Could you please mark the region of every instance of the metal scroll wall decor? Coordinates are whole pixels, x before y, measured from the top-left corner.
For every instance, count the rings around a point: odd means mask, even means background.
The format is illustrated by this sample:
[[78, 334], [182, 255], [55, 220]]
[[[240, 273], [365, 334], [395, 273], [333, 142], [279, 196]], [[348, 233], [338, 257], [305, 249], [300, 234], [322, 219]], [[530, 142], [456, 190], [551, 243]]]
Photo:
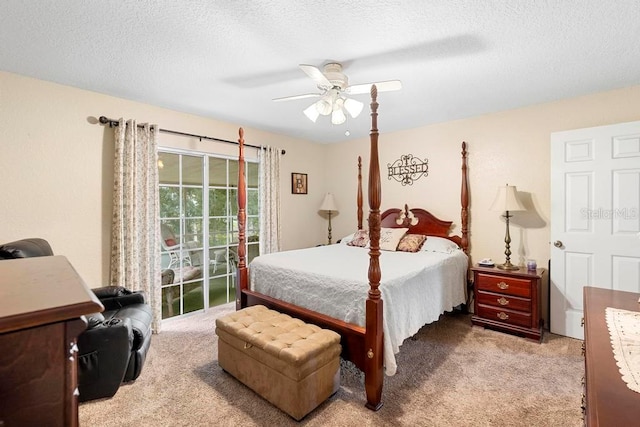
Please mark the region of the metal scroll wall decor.
[[424, 176], [428, 176], [428, 159], [422, 160], [413, 156], [412, 154], [401, 155], [401, 157], [392, 163], [387, 165], [388, 169], [388, 179], [391, 180], [392, 178], [399, 182], [404, 186], [413, 184], [413, 182]]

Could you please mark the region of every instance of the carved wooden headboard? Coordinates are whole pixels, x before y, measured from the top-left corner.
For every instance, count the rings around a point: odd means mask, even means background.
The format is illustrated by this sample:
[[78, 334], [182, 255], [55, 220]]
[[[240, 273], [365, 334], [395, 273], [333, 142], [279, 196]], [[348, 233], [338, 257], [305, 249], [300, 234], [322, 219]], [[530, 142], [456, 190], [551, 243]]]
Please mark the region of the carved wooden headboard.
[[409, 209], [407, 205], [402, 209], [394, 208], [384, 211], [381, 215], [381, 227], [390, 228], [408, 228], [407, 234], [420, 234], [430, 236], [436, 236], [446, 238], [454, 242], [463, 249], [462, 244], [462, 237], [455, 235], [450, 235], [451, 221], [440, 220], [432, 214], [424, 209], [418, 208]]

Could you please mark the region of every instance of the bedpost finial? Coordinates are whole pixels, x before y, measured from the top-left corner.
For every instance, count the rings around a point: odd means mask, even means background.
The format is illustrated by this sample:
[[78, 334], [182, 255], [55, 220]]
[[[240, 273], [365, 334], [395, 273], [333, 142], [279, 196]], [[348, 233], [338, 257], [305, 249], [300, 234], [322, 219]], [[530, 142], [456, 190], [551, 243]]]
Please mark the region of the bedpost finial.
[[244, 138], [244, 131], [242, 127], [240, 127], [239, 130], [239, 138], [242, 139]]
[[377, 97], [377, 87], [374, 83], [371, 87], [371, 97], [373, 101], [375, 101]]

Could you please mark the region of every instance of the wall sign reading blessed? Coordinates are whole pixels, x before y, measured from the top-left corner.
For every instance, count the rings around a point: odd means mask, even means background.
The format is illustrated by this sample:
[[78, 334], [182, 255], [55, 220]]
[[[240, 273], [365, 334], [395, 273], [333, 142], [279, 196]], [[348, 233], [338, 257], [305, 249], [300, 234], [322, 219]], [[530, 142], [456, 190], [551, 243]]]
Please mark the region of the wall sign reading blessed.
[[392, 163], [387, 165], [388, 169], [388, 179], [394, 179], [403, 185], [412, 185], [414, 181], [423, 176], [428, 176], [428, 159], [423, 160], [416, 158], [411, 154], [401, 155], [401, 157]]

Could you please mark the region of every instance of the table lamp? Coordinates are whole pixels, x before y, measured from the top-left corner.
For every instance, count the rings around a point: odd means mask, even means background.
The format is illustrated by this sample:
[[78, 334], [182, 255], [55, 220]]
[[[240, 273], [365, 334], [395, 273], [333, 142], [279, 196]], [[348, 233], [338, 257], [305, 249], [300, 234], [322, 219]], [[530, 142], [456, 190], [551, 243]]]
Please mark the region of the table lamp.
[[337, 212], [338, 209], [333, 196], [332, 193], [327, 193], [325, 196], [319, 210], [328, 212], [328, 244], [332, 244], [331, 225], [331, 218], [332, 212]]
[[524, 206], [522, 205], [517, 196], [517, 190], [515, 186], [511, 186], [507, 185], [498, 188], [498, 192], [490, 210], [495, 211], [505, 212], [504, 216], [506, 221], [505, 250], [506, 259], [505, 263], [497, 266], [499, 269], [508, 270], [518, 270], [519, 267], [511, 264], [510, 259], [511, 252], [510, 247], [511, 240], [509, 230], [509, 218], [511, 217], [510, 212], [517, 211], [521, 211], [525, 210]]

